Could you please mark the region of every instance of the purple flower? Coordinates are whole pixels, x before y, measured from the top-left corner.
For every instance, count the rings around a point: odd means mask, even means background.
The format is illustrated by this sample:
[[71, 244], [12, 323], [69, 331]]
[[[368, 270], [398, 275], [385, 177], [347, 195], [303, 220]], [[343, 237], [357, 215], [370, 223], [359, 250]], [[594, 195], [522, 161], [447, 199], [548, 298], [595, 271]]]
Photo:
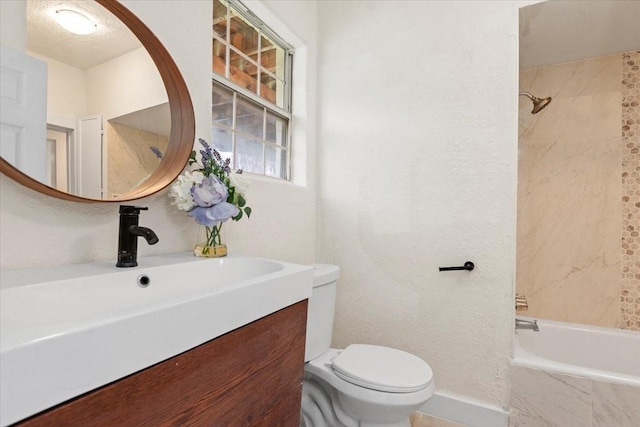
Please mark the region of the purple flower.
[[150, 150], [160, 159], [163, 159], [163, 155], [161, 151], [158, 147], [153, 146], [149, 146]]
[[211, 175], [203, 179], [202, 183], [194, 185], [191, 190], [191, 195], [196, 206], [188, 212], [195, 220], [199, 224], [209, 227], [214, 227], [219, 223], [227, 220], [231, 217], [238, 215], [239, 211], [238, 207], [226, 201], [228, 194], [228, 189], [216, 176]]
[[201, 139], [199, 139], [200, 144], [204, 147], [204, 150], [200, 150], [201, 155], [203, 164], [208, 164], [212, 159], [213, 155], [212, 150], [210, 146], [205, 140]]

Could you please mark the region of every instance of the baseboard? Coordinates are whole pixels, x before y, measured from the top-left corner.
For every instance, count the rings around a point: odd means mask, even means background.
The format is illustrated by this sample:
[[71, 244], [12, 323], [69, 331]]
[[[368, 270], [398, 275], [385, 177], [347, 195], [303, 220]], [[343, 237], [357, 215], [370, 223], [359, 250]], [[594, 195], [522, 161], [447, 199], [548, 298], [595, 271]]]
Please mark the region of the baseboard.
[[418, 411], [434, 417], [456, 422], [469, 427], [508, 427], [508, 413], [502, 409], [498, 407], [489, 406], [475, 401], [464, 399], [457, 396], [447, 395], [446, 393], [436, 392]]

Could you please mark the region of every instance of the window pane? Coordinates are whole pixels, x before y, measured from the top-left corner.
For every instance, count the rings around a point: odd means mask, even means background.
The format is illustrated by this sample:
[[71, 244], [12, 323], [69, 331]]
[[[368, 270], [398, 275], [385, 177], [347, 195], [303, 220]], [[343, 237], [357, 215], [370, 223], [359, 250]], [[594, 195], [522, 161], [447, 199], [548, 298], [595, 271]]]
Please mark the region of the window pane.
[[261, 98], [265, 99], [279, 106], [279, 107], [283, 107], [284, 93], [283, 89], [284, 87], [282, 83], [274, 77], [266, 73], [261, 73], [261, 92], [260, 94]]
[[268, 111], [267, 113], [266, 132], [265, 139], [270, 142], [272, 142], [281, 146], [286, 147], [287, 143], [286, 135], [287, 125], [287, 120], [283, 119]]
[[237, 51], [232, 48], [230, 52], [230, 72], [229, 79], [254, 93], [257, 93], [257, 65], [237, 52]]
[[233, 161], [232, 136], [232, 131], [215, 127], [212, 127], [212, 147], [219, 151], [223, 158], [230, 157]]
[[261, 66], [272, 73], [276, 75], [279, 79], [284, 80], [285, 62], [284, 64], [285, 55], [285, 51], [271, 42], [271, 41], [262, 35], [261, 40], [262, 53], [261, 51]]
[[236, 135], [237, 146], [236, 153], [236, 168], [240, 168], [244, 171], [260, 174], [264, 174], [263, 155], [263, 150], [264, 144], [258, 141], [238, 135]]
[[224, 126], [231, 128], [233, 127], [233, 91], [215, 83], [213, 84], [212, 99], [212, 120], [214, 125]]
[[222, 76], [226, 75], [225, 69], [226, 65], [226, 45], [214, 38], [213, 40], [212, 53], [212, 71]]
[[227, 6], [218, 0], [213, 0], [213, 29], [216, 34], [226, 40], [226, 36], [227, 22], [226, 20], [227, 16]]
[[[290, 75], [287, 45], [275, 36], [267, 34], [262, 22], [252, 14], [245, 15], [226, 0], [213, 0], [212, 71], [221, 76], [213, 78], [211, 144], [225, 157], [233, 158], [233, 168], [240, 168], [250, 173], [260, 174], [288, 180], [289, 142], [289, 121], [288, 114], [276, 109], [275, 105], [290, 111], [285, 92], [290, 90], [289, 80]], [[231, 83], [219, 83], [228, 79]]]
[[233, 9], [231, 10], [230, 39], [231, 45], [246, 55], [250, 56], [257, 53], [258, 47], [258, 31], [241, 17], [235, 13]]
[[236, 130], [249, 134], [258, 138], [263, 138], [263, 122], [264, 108], [239, 95], [237, 96], [237, 105]]
[[266, 161], [265, 170], [265, 175], [268, 176], [280, 178], [286, 178], [286, 151], [279, 148], [268, 145], [264, 147], [266, 150], [265, 163]]
[[276, 75], [277, 66], [276, 53], [276, 47], [269, 40], [264, 37], [261, 37], [261, 53], [260, 64], [262, 68]]

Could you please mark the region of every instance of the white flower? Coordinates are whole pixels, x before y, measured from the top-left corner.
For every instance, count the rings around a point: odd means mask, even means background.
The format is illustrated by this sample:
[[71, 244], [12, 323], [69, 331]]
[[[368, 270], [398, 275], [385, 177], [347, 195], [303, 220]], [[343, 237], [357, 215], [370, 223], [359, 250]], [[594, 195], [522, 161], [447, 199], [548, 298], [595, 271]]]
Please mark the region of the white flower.
[[177, 206], [178, 209], [185, 211], [191, 210], [195, 205], [191, 194], [191, 190], [194, 184], [200, 184], [204, 179], [204, 174], [199, 171], [191, 172], [187, 171], [180, 175], [174, 184], [170, 187], [169, 196], [172, 200], [171, 204]]
[[246, 192], [248, 189], [250, 184], [250, 180], [242, 174], [238, 174], [237, 172], [231, 172], [229, 175], [230, 182], [235, 188], [235, 192], [239, 194], [246, 198]]
[[191, 172], [185, 172], [186, 177], [194, 182], [193, 183], [197, 184], [201, 184], [206, 176], [200, 171], [198, 170]]

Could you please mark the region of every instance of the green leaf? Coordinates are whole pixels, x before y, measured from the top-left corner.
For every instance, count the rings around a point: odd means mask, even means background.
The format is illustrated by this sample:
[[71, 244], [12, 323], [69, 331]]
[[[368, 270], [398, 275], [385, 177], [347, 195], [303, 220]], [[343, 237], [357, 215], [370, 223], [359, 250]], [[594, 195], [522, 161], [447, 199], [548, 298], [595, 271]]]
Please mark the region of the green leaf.
[[238, 206], [242, 208], [243, 207], [246, 205], [246, 200], [240, 195], [238, 195]]
[[238, 215], [237, 215], [231, 218], [235, 221], [239, 221], [242, 218], [243, 214], [242, 208], [241, 210], [240, 208]]
[[244, 208], [244, 210], [247, 216], [247, 218], [251, 218], [250, 217], [252, 210], [251, 208], [247, 206], [247, 207]]
[[189, 165], [193, 165], [191, 164], [196, 163], [196, 154], [195, 150], [192, 150], [188, 162]]

